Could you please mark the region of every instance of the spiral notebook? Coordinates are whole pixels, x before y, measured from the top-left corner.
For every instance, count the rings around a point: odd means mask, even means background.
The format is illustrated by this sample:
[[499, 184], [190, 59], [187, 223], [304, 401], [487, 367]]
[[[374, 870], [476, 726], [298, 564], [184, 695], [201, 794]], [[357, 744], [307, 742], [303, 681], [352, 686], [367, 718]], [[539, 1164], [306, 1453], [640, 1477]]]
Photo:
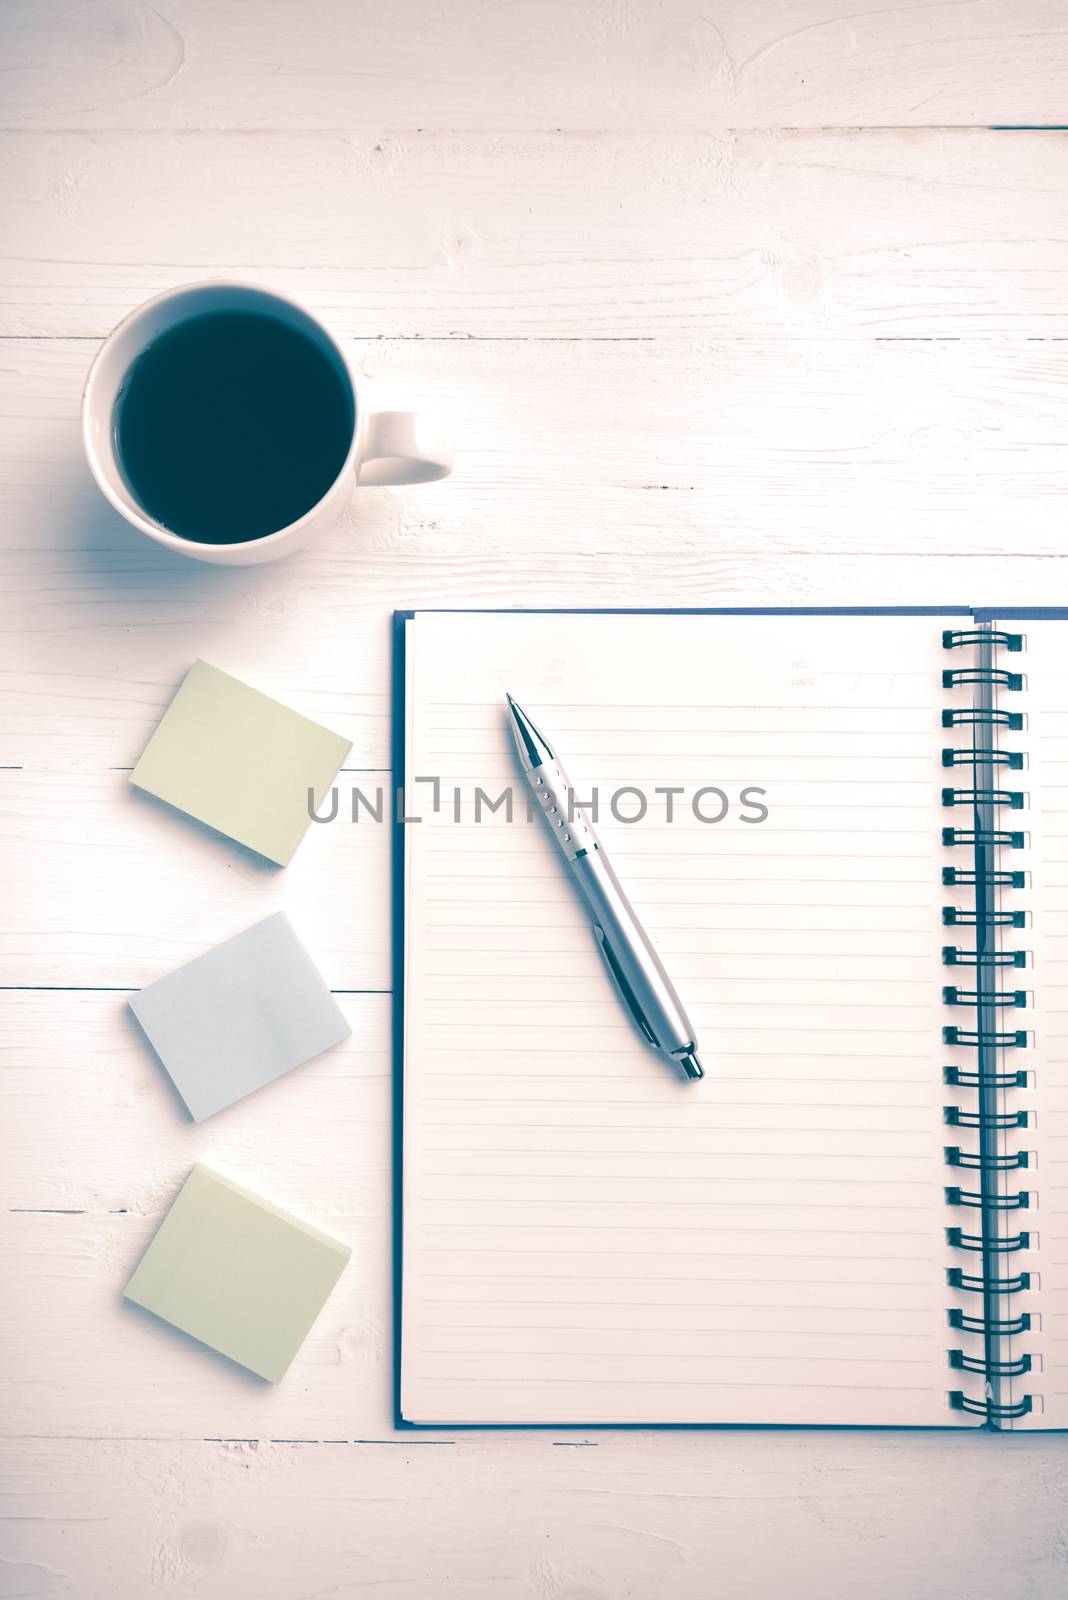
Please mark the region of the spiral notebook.
[[[763, 1424], [1068, 1427], [1068, 635], [1058, 614], [929, 611], [872, 613], [406, 613], [397, 617], [396, 763], [410, 822], [397, 828], [398, 1150], [400, 1169], [398, 1420], [415, 1425]], [[503, 707], [509, 689], [555, 743], [581, 802], [596, 795], [600, 838], [696, 1025], [706, 1079], [684, 1082], [642, 1042], [617, 1000], [578, 898], [538, 815], [526, 814]]]

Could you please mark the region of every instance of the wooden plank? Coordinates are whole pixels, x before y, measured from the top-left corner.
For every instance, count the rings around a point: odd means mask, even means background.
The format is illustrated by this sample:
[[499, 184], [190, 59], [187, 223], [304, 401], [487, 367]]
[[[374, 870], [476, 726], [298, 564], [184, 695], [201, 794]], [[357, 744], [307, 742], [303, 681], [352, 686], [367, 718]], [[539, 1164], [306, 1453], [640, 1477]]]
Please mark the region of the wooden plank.
[[[49, 636], [22, 626], [27, 612], [20, 613], [0, 641], [0, 786], [17, 768], [77, 788], [82, 772], [124, 780], [196, 652], [355, 740], [348, 766], [339, 779], [339, 804], [350, 811], [354, 787], [373, 799], [390, 761], [389, 632], [393, 604], [433, 607], [595, 606], [1000, 605], [1068, 604], [1068, 559], [1064, 556], [881, 552], [855, 556], [797, 549], [779, 553], [755, 536], [751, 551], [720, 553], [695, 539], [666, 554], [645, 557], [616, 547], [601, 532], [586, 548], [519, 559], [506, 550], [443, 556], [437, 569], [400, 555], [382, 567], [334, 552], [299, 557], [298, 583], [310, 600], [301, 625], [234, 622], [229, 628], [204, 628], [181, 600], [198, 584], [140, 552], [94, 558], [95, 584], [106, 589], [99, 620], [92, 619], [93, 601], [75, 594], [73, 608], [87, 617], [82, 627], [99, 631], [99, 649], [80, 666], [84, 636], [72, 625]], [[77, 555], [55, 551], [36, 565], [0, 555], [0, 573], [33, 615], [84, 571]], [[226, 602], [275, 592], [282, 580], [259, 577], [228, 583], [211, 570], [220, 591], [205, 608], [208, 614]], [[315, 622], [314, 603], [339, 618], [338, 633], [322, 636]], [[111, 619], [136, 607], [137, 623]]]
[[723, 1433], [615, 1433], [593, 1437], [480, 1434], [393, 1443], [145, 1442], [37, 1438], [8, 1448], [2, 1481], [12, 1518], [5, 1533], [7, 1593], [49, 1600], [138, 1600], [153, 1592], [195, 1593], [202, 1600], [260, 1596], [350, 1600], [384, 1591], [397, 1600], [432, 1600], [446, 1589], [451, 1600], [611, 1600], [627, 1594], [664, 1600], [699, 1600], [728, 1575], [731, 1591], [755, 1600], [860, 1594], [883, 1600], [914, 1593], [926, 1600], [1059, 1600], [1063, 1592], [1063, 1504], [1068, 1485], [1064, 1452], [1055, 1438], [742, 1431]]
[[1062, 122], [1063, 84], [1068, 65], [1063, 8], [1048, 0], [973, 0], [966, 5], [900, 0], [891, 8], [877, 0], [732, 0], [679, 9], [625, 0], [517, 0], [496, 9], [453, 0], [427, 7], [424, 0], [305, 0], [300, 7], [260, 0], [253, 15], [240, 0], [122, 0], [73, 8], [62, 0], [36, 0], [4, 8], [5, 124], [14, 126], [84, 128], [289, 128], [350, 127], [636, 129]]
[[[330, 1227], [337, 1216], [370, 1219], [386, 1237], [389, 1213], [390, 1000], [388, 995], [340, 994], [337, 999], [352, 1029], [352, 1037], [206, 1122], [193, 1123], [128, 1007], [128, 992], [7, 990], [0, 995], [0, 1094], [21, 1136], [7, 1149], [0, 1177], [0, 1212], [31, 1216], [83, 1216], [83, 1228], [110, 1227], [152, 1228], [158, 1225], [193, 1162], [214, 1161], [270, 1193], [277, 1186], [291, 1206]], [[317, 957], [316, 925], [304, 930]], [[375, 1294], [386, 1293], [385, 1281], [375, 1284]]]
[[[367, 587], [356, 582], [347, 607], [380, 606], [382, 581], [405, 585], [415, 573], [452, 587], [449, 560], [508, 553], [517, 568], [611, 539], [620, 556], [669, 557], [685, 545], [744, 554], [759, 539], [763, 550], [859, 553], [1055, 555], [1065, 548], [1058, 502], [1068, 482], [1068, 449], [1062, 415], [1068, 346], [1027, 338], [931, 341], [790, 339], [758, 336], [651, 344], [477, 341], [448, 344], [346, 341], [354, 364], [369, 373], [372, 406], [425, 405], [451, 421], [459, 452], [453, 479], [408, 490], [362, 488], [336, 536], [323, 541], [339, 563], [350, 557], [368, 571]], [[135, 624], [152, 598], [151, 576], [167, 572], [175, 585], [175, 601], [196, 624], [291, 624], [323, 604], [305, 590], [309, 557], [239, 573], [180, 562], [132, 532], [95, 490], [82, 459], [79, 426], [81, 388], [96, 342], [0, 340], [0, 506], [3, 548], [31, 557], [65, 546], [83, 553], [82, 570], [41, 600], [32, 625], [53, 634], [84, 604], [106, 605], [113, 573], [96, 570], [85, 550], [112, 552], [146, 580], [144, 591], [114, 597], [114, 610], [96, 616], [102, 624]], [[254, 601], [247, 585], [269, 585]], [[1020, 495], [1026, 479], [1040, 492]]]
[[137, 988], [278, 909], [285, 909], [333, 989], [386, 989], [389, 984], [389, 829], [366, 818], [354, 825], [342, 811], [334, 825], [313, 825], [289, 867], [281, 869], [129, 786], [126, 772], [36, 773], [0, 770], [0, 844], [7, 906], [19, 908], [0, 933], [0, 956], [5, 984]]
[[[109, 591], [102, 619], [84, 624], [99, 631], [99, 654], [79, 669], [80, 639], [73, 629], [46, 637], [10, 623], [0, 644], [0, 755], [0, 784], [12, 769], [61, 774], [76, 787], [81, 772], [122, 774], [132, 766], [196, 652], [355, 739], [340, 785], [339, 804], [351, 810], [354, 787], [373, 800], [390, 761], [389, 634], [392, 604], [500, 608], [566, 605], [612, 606], [1009, 605], [1068, 604], [1068, 560], [1063, 556], [878, 553], [845, 556], [794, 549], [780, 554], [755, 539], [752, 551], [719, 553], [695, 543], [644, 561], [606, 543], [602, 547], [532, 558], [525, 565], [507, 552], [442, 556], [441, 577], [399, 557], [382, 570], [351, 556], [300, 557], [300, 582], [311, 597], [340, 615], [345, 625], [315, 648], [314, 616], [299, 628], [278, 623], [276, 631], [239, 624], [213, 633], [181, 613], [182, 578], [140, 553], [93, 562]], [[67, 586], [79, 559], [56, 551], [34, 569], [0, 555], [0, 571], [32, 612], [48, 602], [40, 597]], [[224, 598], [272, 591], [271, 579], [219, 582]], [[144, 595], [138, 624], [107, 620], [137, 595]], [[155, 650], [147, 636], [154, 625], [160, 630]], [[19, 671], [18, 652], [29, 665]]]
[[[270, 1386], [144, 1310], [121, 1301], [122, 1290], [161, 1220], [133, 1215], [93, 1218], [24, 1213], [2, 1219], [5, 1270], [13, 1307], [6, 1326], [4, 1376], [0, 1383], [6, 1427], [17, 1435], [51, 1432], [126, 1437], [179, 1438], [203, 1435], [293, 1437], [351, 1435], [388, 1426], [390, 1373], [388, 1321], [389, 1237], [386, 1216], [336, 1213], [319, 1221], [353, 1248], [353, 1258], [282, 1383]], [[260, 1152], [230, 1166], [234, 1176], [283, 1205], [293, 1204], [285, 1179], [265, 1182]], [[54, 1389], [59, 1383], [65, 1402], [57, 1409]], [[177, 1193], [181, 1178], [166, 1192]]]
[[[252, 279], [307, 298], [344, 337], [697, 338], [730, 334], [913, 336], [1065, 335], [1068, 301], [1064, 291], [1066, 134], [936, 130], [662, 135], [598, 134], [312, 134], [8, 133], [1, 136], [0, 201], [10, 243], [0, 265], [0, 334], [102, 336], [133, 304], [170, 285], [214, 274]], [[203, 219], [215, 207], [225, 212], [225, 228], [206, 231]]]
[[0, 569], [9, 617], [0, 645], [0, 764], [52, 769], [132, 767], [191, 661], [201, 654], [353, 738], [352, 768], [389, 765], [389, 616], [394, 605], [608, 605], [649, 604], [934, 603], [1055, 600], [1067, 594], [1061, 505], [1068, 481], [1068, 445], [1061, 419], [1068, 344], [1019, 340], [922, 342], [789, 341], [761, 338], [648, 345], [608, 342], [562, 346], [549, 341], [355, 345], [354, 356], [373, 370], [382, 404], [415, 395], [454, 415], [462, 449], [452, 481], [408, 491], [358, 490], [343, 521], [314, 548], [284, 563], [243, 570], [215, 569], [169, 555], [129, 529], [98, 494], [81, 460], [77, 421], [81, 382], [93, 346], [79, 341], [9, 341], [0, 348], [0, 510], [4, 527]]

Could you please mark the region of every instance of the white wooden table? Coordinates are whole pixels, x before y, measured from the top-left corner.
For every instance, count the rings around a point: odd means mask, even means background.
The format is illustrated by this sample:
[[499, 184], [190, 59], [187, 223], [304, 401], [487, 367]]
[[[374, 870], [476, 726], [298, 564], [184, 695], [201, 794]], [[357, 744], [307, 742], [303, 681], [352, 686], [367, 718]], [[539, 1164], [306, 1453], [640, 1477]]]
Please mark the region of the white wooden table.
[[[394, 1435], [389, 1413], [388, 857], [381, 829], [323, 827], [282, 873], [131, 792], [125, 777], [190, 661], [201, 654], [353, 737], [352, 768], [388, 768], [388, 615], [399, 604], [1068, 602], [1065, 380], [1068, 375], [1068, 134], [1041, 130], [1064, 120], [1068, 17], [1066, 0], [664, 0], [7, 0], [0, 12], [3, 609], [0, 778], [3, 842], [3, 1506], [0, 1595], [48, 1600], [321, 1600], [385, 1593], [402, 1600], [701, 1600], [705, 1597], [1044, 1600], [1068, 1589], [1068, 1438], [850, 1432]], [[451, 411], [461, 451], [454, 480], [410, 492], [362, 490], [334, 534], [285, 565], [228, 572], [177, 560], [137, 539], [96, 494], [78, 452], [78, 392], [97, 342], [128, 307], [164, 286], [223, 272], [299, 294], [349, 343], [382, 403], [419, 400]], [[195, 1159], [212, 1158], [352, 1241], [354, 1260], [284, 1384], [271, 1389], [119, 1301], [121, 1285]], [[125, 1009], [129, 991], [284, 904], [352, 1017], [352, 1042], [203, 1126], [189, 1123]]]

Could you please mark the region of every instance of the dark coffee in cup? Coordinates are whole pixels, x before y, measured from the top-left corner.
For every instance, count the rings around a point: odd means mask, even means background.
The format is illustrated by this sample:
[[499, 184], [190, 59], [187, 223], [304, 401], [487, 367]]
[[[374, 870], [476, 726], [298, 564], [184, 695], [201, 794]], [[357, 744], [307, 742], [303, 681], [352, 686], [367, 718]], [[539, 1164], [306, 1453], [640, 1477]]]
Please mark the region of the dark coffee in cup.
[[115, 402], [113, 426], [116, 456], [131, 493], [148, 514], [167, 531], [184, 539], [216, 545], [248, 543], [290, 526], [318, 504], [341, 472], [353, 438], [355, 401], [344, 365], [293, 323], [258, 311], [220, 310], [193, 316], [162, 333], [132, 362]]

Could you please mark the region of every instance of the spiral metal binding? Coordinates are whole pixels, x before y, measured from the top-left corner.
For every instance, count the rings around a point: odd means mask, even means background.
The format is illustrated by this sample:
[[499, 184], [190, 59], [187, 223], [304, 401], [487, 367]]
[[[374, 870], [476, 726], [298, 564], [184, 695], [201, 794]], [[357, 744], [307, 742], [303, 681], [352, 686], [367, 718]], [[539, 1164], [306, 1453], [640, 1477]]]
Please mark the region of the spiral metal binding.
[[[963, 1006], [974, 1007], [980, 1003], [980, 992], [976, 990], [966, 990], [953, 985], [943, 987], [943, 1002], [949, 1006]], [[1013, 990], [1011, 991], [996, 991], [989, 997], [992, 1004], [1013, 1007], [1023, 1007], [1027, 1005], [1027, 990]]]
[[1013, 1312], [1011, 1297], [1030, 1288], [1030, 1274], [1012, 1268], [1012, 1260], [1031, 1246], [1030, 1233], [1004, 1225], [1008, 1214], [1029, 1209], [1029, 1192], [1006, 1188], [1006, 1175], [1028, 1168], [1028, 1151], [1006, 1146], [1013, 1133], [1028, 1127], [1028, 1112], [1005, 1108], [1004, 1091], [1026, 1087], [1027, 1072], [1006, 1067], [1004, 1055], [1028, 1047], [1027, 1028], [1008, 1027], [1010, 1013], [1027, 1008], [1028, 991], [1005, 985], [1001, 974], [1027, 966], [1025, 951], [1000, 948], [1002, 932], [1026, 927], [1026, 911], [1000, 903], [1007, 894], [1027, 888], [1027, 873], [999, 864], [1000, 852], [1025, 848], [1025, 832], [1000, 825], [1001, 814], [1025, 808], [1024, 791], [999, 784], [997, 774], [1024, 769], [1023, 753], [996, 747], [996, 738], [1023, 729], [1024, 714], [995, 705], [997, 696], [1020, 691], [1024, 675], [995, 665], [995, 652], [1020, 653], [1024, 646], [1023, 635], [983, 625], [942, 633], [945, 650], [975, 649], [973, 663], [943, 671], [944, 688], [972, 687], [975, 703], [942, 711], [942, 727], [967, 730], [972, 742], [943, 749], [942, 766], [971, 768], [971, 787], [943, 787], [942, 805], [969, 810], [971, 826], [946, 826], [941, 833], [944, 847], [967, 852], [967, 865], [942, 868], [944, 886], [972, 891], [970, 905], [942, 907], [943, 925], [974, 930], [974, 948], [947, 944], [942, 951], [943, 966], [969, 969], [968, 986], [948, 984], [943, 988], [944, 1005], [970, 1011], [975, 1024], [944, 1026], [944, 1043], [974, 1053], [972, 1063], [944, 1067], [946, 1084], [975, 1094], [971, 1103], [943, 1107], [945, 1126], [975, 1133], [975, 1147], [946, 1146], [946, 1165], [978, 1173], [977, 1188], [946, 1187], [947, 1204], [977, 1213], [978, 1231], [947, 1228], [947, 1245], [976, 1257], [976, 1271], [949, 1267], [946, 1281], [956, 1292], [977, 1297], [976, 1309], [949, 1309], [948, 1325], [981, 1341], [981, 1351], [962, 1348], [947, 1351], [950, 1368], [983, 1379], [981, 1398], [959, 1389], [949, 1391], [949, 1404], [996, 1427], [1027, 1415], [1033, 1408], [1033, 1395], [1014, 1396], [1011, 1385], [1032, 1370], [1032, 1357], [1010, 1345], [1032, 1326], [1029, 1312]]
[[[1024, 968], [1027, 964], [1027, 953], [1019, 950], [1007, 951], [996, 950], [988, 951], [963, 950], [953, 946], [944, 946], [942, 950], [943, 964], [947, 966], [1000, 967]], [[970, 881], [974, 881], [974, 873]]]
[[[966, 1274], [962, 1268], [951, 1268], [946, 1276], [951, 1287], [982, 1293], [986, 1289], [988, 1281], [985, 1275]], [[999, 1293], [1010, 1294], [1021, 1293], [1030, 1287], [1031, 1277], [1026, 1271], [1009, 1276], [1000, 1276], [992, 1280]]]
[[[955, 1045], [971, 1046], [977, 1048], [987, 1045], [996, 1048], [1025, 1048], [1027, 1041], [1026, 1030], [1000, 1030], [995, 1028], [967, 1030], [954, 1026], [946, 1026], [943, 1030], [944, 1043]], [[996, 1002], [992, 999], [986, 1003], [993, 1004]]]
[[[964, 1190], [956, 1186], [946, 1187], [945, 1194], [947, 1204], [974, 1209], [983, 1209], [984, 1199], [980, 1192]], [[1029, 1209], [1030, 1195], [1025, 1191], [1020, 1191], [1013, 1194], [997, 1196], [993, 1203], [997, 1209], [1004, 1211]]]
[[[988, 912], [984, 915], [978, 911], [946, 905], [943, 909], [942, 921], [945, 926], [978, 926], [981, 920], [985, 927], [1004, 926], [1022, 928], [1026, 926], [1026, 914], [1021, 911], [1002, 911]], [[967, 842], [958, 838], [944, 842], [953, 845]], [[985, 881], [993, 887], [992, 874], [985, 874]], [[983, 842], [990, 843], [989, 838]]]
[[986, 627], [981, 627], [971, 630], [959, 631], [947, 630], [943, 632], [942, 642], [945, 649], [952, 649], [964, 646], [990, 644], [1003, 647], [1011, 653], [1019, 653], [1023, 647], [1023, 634], [1006, 632]]
[[[950, 1350], [949, 1355], [950, 1365], [961, 1370], [986, 1374], [986, 1364], [968, 1356], [962, 1350]], [[1011, 1361], [997, 1363], [996, 1370], [998, 1376], [1019, 1376], [1031, 1370], [1031, 1357], [1027, 1353]]]
[[[984, 1174], [1019, 1170], [1028, 1167], [1028, 1152], [1022, 1151], [985, 1155], [981, 1153], [966, 1151], [957, 1146], [946, 1146], [944, 1152], [946, 1164], [958, 1168], [980, 1171]], [[990, 1249], [996, 1250], [996, 1244], [991, 1243]], [[987, 1131], [981, 1128], [980, 1132]]]
[[[983, 1417], [986, 1421], [996, 1424], [1006, 1421], [1020, 1418], [1028, 1414], [1032, 1408], [1032, 1400], [1030, 1395], [1025, 1395], [1020, 1402], [1000, 1404], [987, 1399], [976, 1401], [964, 1395], [962, 1391], [951, 1391], [949, 1397], [951, 1406], [956, 1409]], [[991, 1373], [991, 1366], [984, 1363], [984, 1368], [989, 1379]], [[1004, 1363], [994, 1363], [999, 1372], [1003, 1369]]]
[[[956, 1309], [949, 1312], [949, 1325], [959, 1330], [988, 1333], [992, 1331], [1003, 1335], [1018, 1334], [1028, 1330], [1031, 1325], [1031, 1319], [1028, 1313], [1006, 1318], [975, 1317]], [[993, 1364], [984, 1358], [987, 1366]]]
[[[947, 1240], [953, 1247], [973, 1251], [981, 1251], [987, 1246], [981, 1235], [969, 1234], [956, 1226], [947, 1230]], [[1024, 1232], [997, 1241], [995, 1248], [1002, 1253], [1011, 1253], [1017, 1250], [1029, 1248], [1030, 1238], [1028, 1233]]]
[[983, 711], [972, 708], [948, 708], [943, 710], [941, 720], [943, 727], [986, 725], [1002, 726], [1011, 731], [1021, 731], [1024, 726], [1024, 714], [997, 709]]
[[[1023, 770], [1024, 763], [1022, 752], [992, 750], [985, 756], [991, 767], [1000, 767], [1010, 770]], [[972, 747], [945, 747], [941, 753], [942, 766], [946, 767], [974, 765], [975, 753]], [[977, 718], [973, 726], [978, 727], [991, 727], [995, 725], [990, 718]]]
[[[971, 829], [949, 827], [942, 829], [942, 842], [946, 847], [967, 846], [1001, 846], [1011, 849], [1022, 849], [1025, 844], [1025, 833], [1021, 830], [1006, 830], [989, 827], [978, 827]], [[990, 802], [978, 801], [975, 808], [978, 812]], [[984, 881], [989, 881], [989, 873], [984, 869]], [[1023, 912], [1013, 914], [1023, 917]], [[1023, 926], [1022, 921], [1016, 925]]]
[[[944, 1080], [947, 1084], [962, 1087], [978, 1087], [979, 1077], [977, 1072], [954, 1066], [946, 1066], [944, 1070]], [[1006, 1073], [994, 1074], [990, 1079], [998, 1088], [1025, 1088], [1027, 1084], [1027, 1073], [1021, 1070]]]
[[1010, 691], [1019, 691], [1023, 686], [1022, 674], [1000, 669], [988, 668], [982, 666], [944, 670], [942, 677], [943, 688], [970, 685], [1000, 686]]
[[[942, 882], [944, 886], [977, 886], [977, 876], [973, 870], [950, 867], [942, 867]], [[998, 869], [987, 876], [995, 885], [1020, 889], [1025, 888], [1027, 883], [1026, 872], [1018, 870]], [[1009, 952], [1014, 956], [1023, 952]]]
[[1006, 1112], [985, 1116], [981, 1113], [965, 1111], [956, 1106], [946, 1106], [944, 1110], [946, 1124], [960, 1127], [1008, 1129], [1028, 1126], [1028, 1113], [1024, 1111]]
[[984, 803], [1009, 807], [1015, 810], [1023, 809], [1025, 795], [1020, 791], [996, 789], [991, 790], [957, 789], [947, 787], [942, 790], [942, 806], [953, 806], [962, 805], [972, 807]]

